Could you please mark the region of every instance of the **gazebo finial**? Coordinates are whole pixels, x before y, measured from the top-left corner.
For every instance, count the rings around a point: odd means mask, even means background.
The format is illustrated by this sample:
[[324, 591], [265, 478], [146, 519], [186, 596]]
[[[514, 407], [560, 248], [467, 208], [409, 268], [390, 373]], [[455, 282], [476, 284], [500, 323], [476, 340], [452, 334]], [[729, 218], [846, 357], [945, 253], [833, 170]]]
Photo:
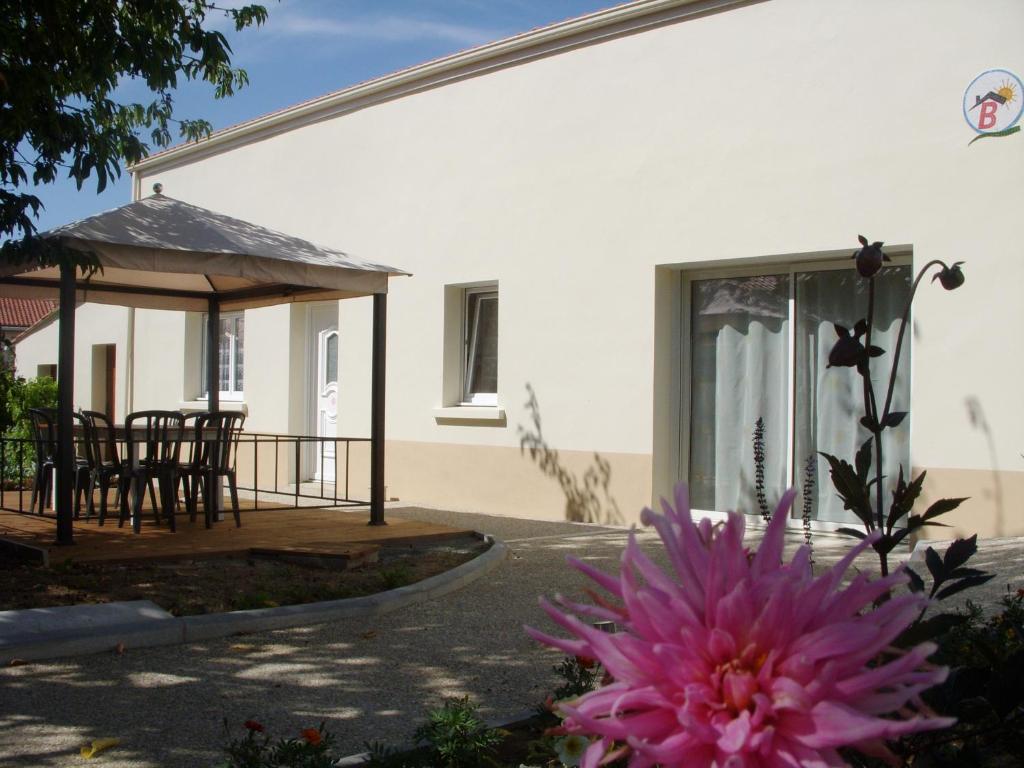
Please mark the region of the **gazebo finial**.
[[158, 182], [153, 184], [153, 187], [152, 187], [154, 194], [159, 195], [162, 193], [163, 187], [162, 183]]

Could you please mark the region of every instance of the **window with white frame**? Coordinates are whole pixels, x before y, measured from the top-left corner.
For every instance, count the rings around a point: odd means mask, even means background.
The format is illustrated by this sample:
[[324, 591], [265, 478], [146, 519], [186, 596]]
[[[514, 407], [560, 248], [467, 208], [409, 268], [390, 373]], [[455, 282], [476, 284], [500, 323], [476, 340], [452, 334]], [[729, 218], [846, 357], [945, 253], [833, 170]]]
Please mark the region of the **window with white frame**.
[[463, 340], [464, 350], [462, 371], [463, 393], [463, 404], [492, 406], [497, 405], [498, 344], [498, 292], [495, 286], [465, 289], [463, 309]]
[[[832, 490], [827, 463], [817, 453], [828, 452], [850, 461], [869, 434], [858, 422], [863, 410], [863, 387], [855, 368], [827, 368], [828, 355], [836, 339], [835, 322], [850, 329], [866, 313], [867, 284], [848, 263], [768, 269], [755, 273], [722, 272], [683, 276], [684, 361], [690, 361], [684, 378], [682, 472], [688, 479], [692, 507], [701, 510], [757, 512], [753, 435], [757, 419], [763, 419], [765, 432], [764, 488], [772, 508], [787, 487], [804, 487], [808, 460], [816, 460], [809, 500], [812, 520], [845, 524], [857, 520]], [[875, 325], [871, 342], [888, 352], [872, 362], [872, 377], [876, 390], [885, 391], [899, 324], [910, 291], [911, 267], [902, 265], [885, 268], [875, 279]], [[909, 473], [909, 418], [890, 432], [884, 463], [888, 499], [901, 465]], [[901, 410], [910, 410], [909, 338], [902, 347], [900, 370], [893, 395]], [[801, 517], [802, 492], [794, 506], [793, 517]]]
[[[244, 313], [222, 313], [220, 317], [219, 344], [219, 362], [218, 377], [220, 398], [228, 400], [242, 400], [244, 391]], [[204, 314], [202, 325], [202, 362], [201, 367], [202, 397], [208, 397], [207, 361], [208, 315]]]

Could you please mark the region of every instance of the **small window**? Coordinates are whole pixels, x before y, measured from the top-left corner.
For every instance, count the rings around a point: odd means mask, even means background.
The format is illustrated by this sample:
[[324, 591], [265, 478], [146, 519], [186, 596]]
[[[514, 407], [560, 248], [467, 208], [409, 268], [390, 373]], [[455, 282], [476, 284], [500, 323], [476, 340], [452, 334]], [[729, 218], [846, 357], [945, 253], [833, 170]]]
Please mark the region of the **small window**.
[[[242, 400], [244, 391], [244, 313], [225, 313], [220, 316], [219, 349], [219, 391], [221, 399], [234, 400]], [[207, 362], [208, 315], [204, 314], [202, 326], [202, 359], [201, 378], [203, 383], [202, 390], [202, 397], [208, 397]]]
[[327, 333], [324, 341], [325, 349], [325, 357], [322, 375], [321, 388], [324, 389], [331, 384], [337, 384], [338, 380], [338, 331], [332, 331]]
[[480, 405], [497, 405], [498, 347], [498, 291], [492, 287], [467, 289], [465, 293], [464, 316], [463, 400], [465, 404]]

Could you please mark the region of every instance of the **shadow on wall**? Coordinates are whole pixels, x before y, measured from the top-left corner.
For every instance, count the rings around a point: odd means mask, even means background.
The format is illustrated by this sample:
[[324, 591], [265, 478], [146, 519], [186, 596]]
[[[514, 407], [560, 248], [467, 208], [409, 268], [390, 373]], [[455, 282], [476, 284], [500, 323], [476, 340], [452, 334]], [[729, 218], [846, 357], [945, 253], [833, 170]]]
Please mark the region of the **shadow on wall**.
[[966, 398], [965, 403], [971, 426], [981, 432], [985, 438], [989, 454], [989, 463], [992, 469], [993, 481], [993, 491], [984, 495], [991, 495], [996, 517], [995, 522], [995, 529], [998, 535], [1004, 534], [1004, 514], [1003, 493], [994, 438], [991, 427], [986, 417], [979, 398], [973, 395]]
[[586, 469], [581, 478], [564, 466], [557, 451], [547, 444], [542, 433], [539, 405], [535, 392], [531, 384], [527, 382], [526, 389], [529, 396], [525, 406], [530, 414], [532, 425], [528, 428], [520, 424], [517, 428], [522, 453], [527, 454], [545, 476], [555, 479], [559, 484], [566, 499], [565, 516], [566, 521], [616, 525], [624, 525], [624, 519], [614, 498], [609, 491], [611, 475], [610, 463], [598, 453], [594, 452], [594, 463]]

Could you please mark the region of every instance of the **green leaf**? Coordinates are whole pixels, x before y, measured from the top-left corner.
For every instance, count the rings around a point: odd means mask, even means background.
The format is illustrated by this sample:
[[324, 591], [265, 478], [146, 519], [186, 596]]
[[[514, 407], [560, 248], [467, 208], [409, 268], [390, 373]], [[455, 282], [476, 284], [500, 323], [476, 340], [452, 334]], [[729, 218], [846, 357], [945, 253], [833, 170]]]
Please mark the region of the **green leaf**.
[[862, 540], [866, 538], [865, 532], [860, 530], [846, 527], [837, 528], [835, 532]]
[[964, 567], [958, 567], [949, 574], [949, 578], [960, 578], [987, 575], [987, 572], [979, 569]]
[[982, 585], [995, 578], [995, 574], [986, 574], [977, 576], [970, 576], [954, 582], [937, 593], [936, 598], [941, 600], [967, 589]]
[[903, 421], [908, 414], [908, 412], [902, 411], [895, 411], [888, 414], [883, 420], [883, 426], [888, 427], [896, 427]]
[[895, 642], [896, 647], [906, 648], [918, 645], [923, 642], [932, 640], [967, 621], [967, 615], [952, 613], [943, 613], [914, 623], [897, 638]]
[[896, 487], [893, 492], [893, 500], [886, 523], [889, 530], [902, 518], [908, 515], [921, 492], [927, 471], [922, 471], [920, 475], [908, 484], [903, 481], [903, 469], [901, 464], [899, 477]]
[[848, 463], [828, 453], [820, 453], [830, 464], [830, 476], [834, 487], [844, 504], [844, 508], [853, 511], [869, 530], [874, 530], [874, 524], [868, 491], [857, 475], [853, 467]]
[[942, 559], [935, 550], [934, 548], [929, 546], [926, 550], [925, 555], [925, 563], [934, 581], [941, 583], [945, 577], [945, 571]]
[[977, 551], [977, 533], [967, 539], [957, 539], [948, 547], [943, 557], [943, 564], [946, 571], [951, 572], [966, 563]]
[[872, 439], [868, 439], [861, 446], [856, 453], [855, 460], [856, 474], [862, 483], [866, 482], [870, 471], [872, 460]]
[[970, 497], [963, 498], [946, 498], [938, 500], [931, 505], [929, 507], [922, 516], [922, 520], [930, 520], [955, 509]]
[[[227, 37], [209, 18], [217, 9], [215, 0], [151, 0], [127, 2], [83, 2], [79, 0], [47, 0], [43, 2], [6, 3], [0, 31], [0, 89], [3, 93], [3, 129], [0, 133], [0, 177], [9, 181], [0, 192], [0, 242], [29, 238], [36, 233], [32, 197], [9, 192], [9, 187], [27, 181], [18, 153], [29, 157], [34, 183], [45, 184], [58, 180], [57, 169], [66, 167], [77, 185], [93, 179], [101, 192], [119, 174], [122, 164], [137, 162], [149, 151], [141, 137], [145, 136], [161, 147], [170, 143], [169, 123], [175, 120], [171, 96], [183, 78], [208, 82], [215, 96], [229, 95], [249, 81], [245, 72], [231, 68], [231, 50]], [[226, 10], [237, 30], [266, 21], [267, 9], [257, 4]], [[134, 100], [118, 101], [115, 86], [131, 79], [134, 90], [145, 89], [154, 101], [146, 107]]]
[[917, 572], [906, 566], [905, 571], [909, 577], [909, 581], [908, 585], [910, 590], [915, 593], [923, 592], [925, 588], [924, 582], [920, 575], [916, 573]]

